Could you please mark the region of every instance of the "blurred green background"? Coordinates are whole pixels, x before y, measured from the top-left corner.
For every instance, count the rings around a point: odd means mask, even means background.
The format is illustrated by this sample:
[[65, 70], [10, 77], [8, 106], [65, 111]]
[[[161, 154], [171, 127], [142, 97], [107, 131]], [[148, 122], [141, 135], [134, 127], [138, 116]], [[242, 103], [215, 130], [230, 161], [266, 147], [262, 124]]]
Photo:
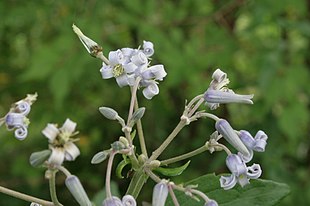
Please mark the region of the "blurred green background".
[[[91, 198], [104, 186], [106, 163], [98, 165], [91, 165], [90, 160], [95, 153], [106, 148], [122, 134], [117, 123], [106, 120], [98, 111], [99, 106], [109, 106], [115, 108], [121, 116], [127, 117], [129, 97], [129, 88], [119, 88], [114, 79], [103, 80], [99, 71], [101, 64], [100, 60], [91, 58], [72, 31], [71, 24], [75, 23], [83, 32], [103, 46], [105, 56], [111, 50], [126, 47], [137, 48], [145, 40], [153, 41], [155, 48], [152, 64], [163, 63], [168, 74], [164, 81], [159, 84], [161, 94], [148, 101], [139, 93], [140, 105], [147, 107], [143, 122], [148, 150], [156, 149], [178, 122], [186, 99], [190, 99], [206, 90], [211, 79], [211, 74], [217, 67], [227, 72], [231, 82], [229, 87], [240, 93], [255, 93], [254, 105], [223, 105], [214, 113], [222, 117], [228, 119], [234, 128], [249, 130], [253, 135], [260, 129], [264, 130], [269, 136], [266, 152], [256, 154], [253, 162], [260, 163], [263, 169], [263, 178], [286, 183], [291, 187], [291, 195], [285, 198], [280, 205], [306, 205], [310, 203], [310, 144], [309, 113], [310, 19], [310, 2], [305, 0], [288, 1], [250, 0], [184, 0], [174, 1], [154, 0], [56, 1], [50, 0], [34, 1], [3, 0], [0, 4], [0, 100], [0, 116], [4, 116], [12, 103], [25, 97], [27, 93], [38, 92], [39, 96], [29, 116], [31, 120], [28, 138], [21, 142], [15, 139], [12, 133], [6, 131], [3, 126], [0, 130], [0, 185], [40, 197], [49, 199], [48, 183], [44, 178], [44, 170], [31, 167], [28, 162], [30, 154], [47, 148], [47, 140], [40, 132], [49, 122], [62, 124], [67, 117], [78, 123], [81, 154], [75, 162], [66, 162], [65, 166], [73, 173], [79, 176]], [[214, 122], [209, 120], [200, 120], [185, 128], [178, 137], [161, 157], [163, 159], [200, 147], [214, 130]], [[225, 154], [219, 153], [212, 154], [205, 153], [194, 158], [185, 174], [175, 179], [178, 182], [185, 182], [204, 174], [212, 172], [220, 173], [228, 171], [225, 165]], [[65, 205], [76, 205], [63, 183], [65, 176], [59, 175], [57, 181], [59, 199]], [[0, 205], [20, 206], [29, 204], [0, 193]], [[151, 201], [151, 192], [153, 184], [150, 180], [139, 200]], [[128, 181], [118, 179], [114, 176], [121, 193], [125, 192]]]

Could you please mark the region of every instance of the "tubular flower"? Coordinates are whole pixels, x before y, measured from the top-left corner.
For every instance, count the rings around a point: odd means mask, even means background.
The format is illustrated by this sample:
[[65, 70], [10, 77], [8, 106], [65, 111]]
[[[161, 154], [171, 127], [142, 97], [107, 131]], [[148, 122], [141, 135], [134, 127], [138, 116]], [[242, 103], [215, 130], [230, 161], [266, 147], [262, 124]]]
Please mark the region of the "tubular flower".
[[241, 140], [250, 152], [251, 154], [250, 156], [246, 156], [242, 154], [239, 154], [243, 160], [243, 161], [248, 162], [252, 159], [253, 153], [253, 151], [260, 152], [264, 152], [267, 142], [268, 136], [262, 131], [261, 130], [257, 132], [254, 138], [252, 136], [249, 132], [244, 130], [240, 130], [238, 133], [239, 136]]
[[31, 105], [36, 101], [37, 96], [36, 92], [35, 94], [28, 94], [26, 98], [19, 101], [13, 104], [10, 109], [8, 113], [2, 118], [0, 118], [0, 126], [4, 123], [9, 131], [14, 130], [15, 130], [14, 134], [15, 136], [18, 140], [22, 140], [26, 138], [28, 133], [28, 126], [30, 123], [29, 119], [27, 117], [31, 109]]
[[167, 182], [164, 180], [156, 184], [153, 190], [152, 202], [152, 206], [164, 206], [169, 192]]
[[212, 78], [214, 80], [212, 80], [209, 87], [205, 93], [204, 94], [204, 98], [207, 104], [210, 108], [212, 110], [218, 108], [220, 104], [231, 103], [240, 103], [253, 104], [252, 100], [253, 96], [252, 94], [250, 95], [245, 95], [235, 94], [232, 90], [227, 88], [228, 82], [229, 84], [229, 79], [227, 78], [227, 74], [222, 71], [218, 69], [213, 73]]
[[71, 161], [75, 160], [75, 159], [80, 153], [79, 149], [78, 148], [74, 143], [75, 139], [72, 139], [72, 135], [73, 136], [78, 133], [74, 131], [77, 124], [69, 119], [65, 119], [67, 120], [65, 122], [61, 128], [57, 128], [57, 125], [53, 124], [48, 124], [45, 129], [44, 128], [42, 132], [44, 136], [48, 138], [49, 143], [49, 147], [52, 152], [48, 160], [50, 164], [58, 165], [62, 164], [64, 160]]
[[110, 198], [105, 199], [103, 203], [102, 202], [102, 206], [137, 206], [136, 201], [133, 196], [129, 195], [125, 195], [122, 199], [121, 201], [119, 198], [114, 196]]
[[231, 176], [221, 176], [220, 180], [220, 184], [223, 189], [226, 190], [233, 188], [236, 184], [237, 183], [238, 183], [243, 187], [247, 184], [249, 184], [249, 179], [256, 179], [260, 177], [262, 172], [262, 171], [259, 164], [254, 164], [250, 167], [247, 167], [245, 163], [241, 158], [240, 156], [235, 154], [232, 154], [227, 156], [226, 160], [226, 164], [229, 169], [232, 172]]
[[225, 139], [228, 142], [236, 149], [244, 155], [247, 156], [251, 156], [251, 153], [240, 139], [236, 132], [235, 131], [226, 120], [222, 119], [221, 119], [217, 121], [215, 125], [216, 129]]
[[114, 77], [117, 83], [120, 87], [127, 86], [127, 85], [132, 86], [134, 85], [135, 81], [139, 76], [140, 80], [139, 87], [143, 87], [143, 94], [147, 99], [151, 99], [151, 98], [159, 93], [159, 89], [157, 85], [159, 81], [163, 81], [163, 79], [167, 74], [165, 70], [163, 65], [159, 65], [149, 66], [149, 62], [148, 58], [152, 56], [154, 53], [153, 43], [144, 40], [143, 45], [143, 49], [122, 48], [115, 51], [111, 51], [108, 56], [109, 64], [103, 63], [100, 71], [103, 79], [108, 79]]

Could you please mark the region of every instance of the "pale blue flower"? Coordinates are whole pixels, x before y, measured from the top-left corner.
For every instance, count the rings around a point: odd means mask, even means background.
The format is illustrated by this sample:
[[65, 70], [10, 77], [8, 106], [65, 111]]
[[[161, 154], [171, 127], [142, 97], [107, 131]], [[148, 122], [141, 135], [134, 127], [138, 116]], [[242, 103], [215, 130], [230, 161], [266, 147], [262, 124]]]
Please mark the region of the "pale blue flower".
[[244, 95], [236, 94], [230, 90], [229, 92], [218, 90], [209, 89], [205, 92], [204, 97], [205, 101], [208, 103], [222, 104], [227, 103], [238, 103], [253, 104], [252, 99], [254, 95]]
[[238, 154], [242, 157], [243, 161], [248, 162], [252, 159], [253, 155], [253, 151], [260, 152], [264, 152], [267, 142], [268, 137], [263, 131], [259, 130], [253, 139], [252, 135], [249, 132], [244, 130], [240, 130], [238, 133], [239, 136], [242, 142], [243, 142], [250, 152], [250, 155], [248, 156], [242, 155], [244, 154]]
[[262, 173], [262, 171], [259, 164], [254, 164], [250, 167], [247, 167], [245, 163], [241, 158], [240, 156], [235, 154], [232, 154], [227, 156], [226, 160], [226, 164], [232, 174], [229, 176], [221, 176], [220, 180], [220, 184], [223, 189], [227, 190], [232, 188], [238, 183], [243, 187], [247, 184], [249, 184], [249, 179], [256, 179], [260, 177]]
[[218, 206], [217, 202], [214, 200], [210, 200], [203, 206]]
[[27, 116], [30, 112], [32, 103], [36, 101], [37, 95], [38, 94], [28, 94], [26, 98], [17, 102], [13, 104], [8, 113], [2, 118], [0, 118], [0, 126], [4, 123], [9, 131], [15, 130], [14, 133], [15, 137], [19, 140], [22, 140], [26, 138], [28, 134], [28, 126], [30, 123], [29, 118], [28, 120]]
[[225, 119], [221, 119], [217, 121], [215, 125], [216, 130], [224, 137], [227, 142], [228, 142], [236, 149], [244, 155], [246, 156], [250, 156], [251, 155], [250, 152], [241, 140], [235, 131]]
[[143, 50], [144, 54], [148, 57], [152, 56], [154, 53], [154, 46], [152, 42], [148, 41], [143, 41]]
[[159, 89], [156, 82], [155, 81], [151, 81], [148, 85], [148, 86], [145, 87], [142, 92], [145, 98], [150, 99], [151, 99], [156, 95], [159, 93]]
[[167, 182], [164, 180], [155, 185], [153, 191], [152, 202], [152, 206], [164, 206], [169, 192]]

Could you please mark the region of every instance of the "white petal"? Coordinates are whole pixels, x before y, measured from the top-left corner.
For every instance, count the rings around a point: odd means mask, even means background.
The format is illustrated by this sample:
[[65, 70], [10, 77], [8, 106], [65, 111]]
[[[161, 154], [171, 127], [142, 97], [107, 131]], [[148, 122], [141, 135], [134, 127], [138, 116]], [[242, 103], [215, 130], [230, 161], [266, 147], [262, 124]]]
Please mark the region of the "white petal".
[[218, 82], [222, 82], [223, 81], [226, 79], [227, 79], [227, 75], [226, 73], [222, 71], [218, 68], [219, 69], [216, 69], [212, 75], [212, 79], [213, 79]]
[[148, 63], [148, 61], [146, 55], [142, 52], [138, 52], [138, 53], [131, 57], [131, 61], [136, 65], [138, 66], [143, 65]]
[[158, 80], [162, 81], [163, 79], [167, 74], [165, 70], [163, 65], [156, 65], [151, 67], [150, 68], [150, 69], [154, 75], [156, 80]]
[[129, 85], [133, 85], [134, 83], [134, 75], [131, 75], [123, 74], [117, 77], [116, 78], [117, 84], [121, 87], [123, 87]]
[[250, 167], [247, 167], [248, 170], [247, 175], [248, 177], [252, 179], [256, 179], [260, 177], [262, 173], [262, 172], [261, 168], [259, 164], [254, 164]]
[[72, 134], [75, 130], [77, 124], [69, 119], [68, 117], [65, 122], [61, 128], [60, 127], [60, 131], [62, 131], [64, 133]]
[[111, 51], [109, 54], [109, 61], [112, 67], [113, 66], [114, 66], [118, 64], [123, 64], [125, 62], [125, 58], [121, 50], [116, 50], [118, 51]]
[[159, 93], [159, 89], [156, 83], [152, 83], [149, 85], [142, 91], [144, 96], [148, 99], [153, 99], [151, 98]]
[[126, 73], [132, 73], [138, 68], [134, 63], [130, 62], [131, 63], [125, 64], [124, 63], [123, 67]]
[[53, 124], [51, 124], [49, 123], [42, 131], [43, 135], [48, 138], [50, 142], [54, 141], [54, 140], [59, 133], [59, 131], [57, 127]]
[[101, 74], [103, 79], [108, 79], [113, 77], [114, 76], [113, 73], [113, 68], [109, 65], [107, 66], [105, 65], [104, 64], [100, 70]]
[[31, 107], [29, 103], [25, 101], [22, 101], [17, 104], [17, 108], [20, 112], [22, 114], [26, 116], [28, 114], [29, 114]]
[[56, 165], [61, 165], [63, 163], [65, 155], [64, 156], [64, 152], [63, 148], [56, 148], [52, 147], [52, 149], [51, 147], [52, 151], [51, 155], [48, 160], [49, 163]]
[[78, 147], [73, 143], [72, 142], [68, 142], [64, 145], [65, 155], [65, 159], [69, 161], [71, 161], [75, 160], [76, 157], [80, 155], [80, 151]]
[[148, 57], [152, 56], [154, 53], [154, 46], [152, 42], [148, 41], [143, 41], [143, 50], [144, 54]]

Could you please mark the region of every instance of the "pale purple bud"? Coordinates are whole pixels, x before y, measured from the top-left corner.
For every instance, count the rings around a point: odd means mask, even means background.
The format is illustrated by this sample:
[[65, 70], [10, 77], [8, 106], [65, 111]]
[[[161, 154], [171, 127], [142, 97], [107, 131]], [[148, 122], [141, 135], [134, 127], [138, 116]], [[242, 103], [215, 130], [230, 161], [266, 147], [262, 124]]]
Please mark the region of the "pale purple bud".
[[148, 41], [143, 41], [143, 50], [144, 54], [148, 57], [152, 56], [154, 53], [154, 46], [152, 42]]
[[11, 128], [16, 127], [24, 125], [25, 123], [24, 124], [25, 117], [24, 115], [19, 113], [15, 113], [11, 112], [12, 113], [8, 113], [5, 117], [5, 122], [8, 128], [9, 129], [13, 129]]
[[216, 122], [215, 126], [217, 130], [226, 140], [228, 142], [236, 149], [240, 152], [246, 156], [250, 156], [250, 153], [246, 147], [240, 139], [234, 130], [226, 120], [222, 119], [221, 119]]
[[217, 202], [214, 200], [210, 200], [203, 206], [218, 206]]
[[205, 92], [204, 97], [205, 101], [208, 103], [221, 103], [219, 104], [228, 103], [240, 103], [253, 104], [252, 99], [254, 95], [242, 95], [236, 94], [232, 92], [227, 92], [219, 90], [209, 89]]
[[165, 206], [166, 198], [167, 200], [168, 192], [169, 192], [167, 184], [163, 181], [156, 184], [153, 190], [152, 202], [152, 206]]
[[74, 197], [77, 202], [82, 206], [92, 206], [92, 204], [89, 199], [80, 181], [77, 176], [71, 175], [66, 178], [65, 183], [68, 189]]
[[103, 201], [102, 206], [124, 206], [121, 200], [117, 197], [113, 196], [112, 198], [108, 198]]

